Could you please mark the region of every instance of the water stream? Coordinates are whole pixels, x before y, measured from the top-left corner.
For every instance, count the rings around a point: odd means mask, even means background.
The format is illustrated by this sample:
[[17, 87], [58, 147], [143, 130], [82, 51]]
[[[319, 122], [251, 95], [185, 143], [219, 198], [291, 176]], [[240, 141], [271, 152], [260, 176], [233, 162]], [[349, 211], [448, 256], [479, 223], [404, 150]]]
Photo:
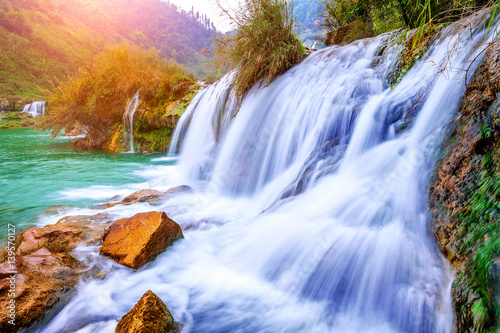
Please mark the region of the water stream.
[[344, 46], [335, 46], [316, 52], [265, 88], [254, 88], [243, 101], [238, 111], [230, 92], [231, 75], [199, 93], [179, 122], [170, 152], [174, 157], [155, 159], [156, 163], [177, 158], [176, 165], [158, 165], [143, 169], [140, 175], [148, 180], [149, 186], [160, 190], [183, 184], [191, 185], [196, 191], [174, 197], [160, 206], [152, 207], [147, 203], [107, 209], [118, 217], [151, 210], [163, 210], [182, 226], [185, 236], [149, 265], [137, 271], [123, 267], [83, 250], [79, 257], [92, 265], [96, 260], [108, 262], [114, 269], [105, 279], [81, 282], [69, 303], [46, 324], [32, 329], [37, 332], [113, 332], [116, 322], [150, 289], [163, 299], [185, 332], [452, 332], [453, 317], [450, 290], [453, 272], [428, 234], [427, 186], [444, 132], [443, 127], [452, 119], [465, 88], [466, 67], [469, 79], [480, 60], [485, 38], [481, 18], [472, 27], [460, 29], [454, 24], [442, 31], [426, 56], [421, 58], [396, 86], [391, 87], [387, 79], [400, 52], [392, 43], [394, 36], [385, 35]]
[[128, 104], [125, 112], [123, 115], [124, 126], [124, 130], [128, 128], [129, 134], [129, 143], [130, 147], [129, 152], [134, 153], [133, 127], [133, 120], [134, 114], [137, 108], [139, 100], [139, 94], [140, 88], [135, 94]]

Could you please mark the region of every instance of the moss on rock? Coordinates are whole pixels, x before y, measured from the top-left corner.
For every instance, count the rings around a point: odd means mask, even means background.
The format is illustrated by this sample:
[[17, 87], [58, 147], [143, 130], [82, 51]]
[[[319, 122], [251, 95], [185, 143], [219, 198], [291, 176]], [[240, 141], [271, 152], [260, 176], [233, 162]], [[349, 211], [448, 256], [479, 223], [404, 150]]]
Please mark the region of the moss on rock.
[[500, 100], [495, 101], [496, 95], [500, 90], [500, 78], [498, 71], [500, 46], [498, 41], [489, 46], [486, 60], [477, 71], [473, 80], [467, 89], [460, 110], [447, 139], [444, 144], [443, 155], [437, 166], [430, 188], [430, 200], [431, 210], [434, 214], [432, 228], [442, 252], [452, 262], [456, 269], [456, 279], [453, 284], [452, 290], [457, 318], [457, 332], [468, 332], [491, 331], [499, 328], [499, 314], [498, 300], [500, 281], [500, 193]]

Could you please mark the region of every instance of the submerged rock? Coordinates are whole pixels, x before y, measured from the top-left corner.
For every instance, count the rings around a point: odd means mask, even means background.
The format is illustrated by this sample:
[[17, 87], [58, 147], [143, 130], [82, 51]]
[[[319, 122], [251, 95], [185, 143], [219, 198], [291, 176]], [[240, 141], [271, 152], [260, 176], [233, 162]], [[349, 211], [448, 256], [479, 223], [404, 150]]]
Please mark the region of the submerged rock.
[[174, 319], [169, 310], [162, 300], [149, 289], [130, 311], [121, 318], [115, 330], [116, 333], [172, 333], [177, 332], [177, 328]]
[[163, 193], [163, 196], [168, 197], [178, 194], [187, 193], [192, 193], [195, 191], [189, 186], [185, 185], [181, 185], [181, 186], [174, 187], [169, 189]]
[[156, 190], [150, 189], [142, 189], [144, 190], [137, 191], [127, 196], [119, 202], [111, 202], [95, 207], [97, 209], [101, 209], [110, 208], [120, 204], [125, 205], [130, 205], [136, 203], [143, 202], [147, 202], [151, 204], [157, 203], [162, 197], [162, 193]]
[[164, 212], [154, 212], [139, 213], [130, 218], [122, 218], [113, 223], [108, 230], [99, 253], [109, 256], [117, 262], [125, 266], [137, 269], [153, 259], [176, 240], [183, 237], [181, 227], [167, 216]]
[[94, 207], [96, 209], [104, 209], [113, 207], [120, 204], [125, 205], [129, 205], [142, 202], [146, 202], [152, 205], [157, 205], [161, 203], [166, 199], [178, 194], [185, 193], [192, 193], [193, 189], [189, 186], [185, 185], [181, 185], [170, 189], [164, 192], [152, 189], [145, 189], [138, 191], [134, 192], [126, 197], [120, 201], [116, 202], [109, 202], [105, 204]]

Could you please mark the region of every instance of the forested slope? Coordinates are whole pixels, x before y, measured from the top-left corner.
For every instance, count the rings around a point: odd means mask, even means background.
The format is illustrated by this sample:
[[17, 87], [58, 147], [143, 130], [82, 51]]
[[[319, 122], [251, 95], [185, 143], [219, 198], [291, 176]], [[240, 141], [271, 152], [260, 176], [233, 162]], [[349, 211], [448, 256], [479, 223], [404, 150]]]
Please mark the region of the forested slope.
[[60, 78], [75, 71], [93, 56], [103, 50], [105, 45], [127, 42], [148, 48], [155, 47], [165, 59], [173, 58], [190, 68], [195, 76], [202, 77], [206, 72], [206, 59], [201, 53], [202, 49], [211, 45], [215, 30], [210, 21], [198, 13], [182, 11], [172, 4], [158, 0], [0, 0], [0, 98], [36, 98], [42, 96], [39, 87], [48, 88], [54, 77]]

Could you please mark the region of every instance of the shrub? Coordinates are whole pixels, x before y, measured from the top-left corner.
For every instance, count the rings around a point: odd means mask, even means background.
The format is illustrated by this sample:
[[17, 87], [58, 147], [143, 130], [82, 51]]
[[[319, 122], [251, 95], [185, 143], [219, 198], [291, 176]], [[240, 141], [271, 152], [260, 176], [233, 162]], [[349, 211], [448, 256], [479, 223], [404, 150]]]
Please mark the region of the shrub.
[[117, 123], [121, 123], [127, 100], [131, 98], [140, 87], [141, 89], [140, 98], [151, 107], [159, 107], [173, 99], [178, 92], [174, 90], [179, 84], [183, 87], [193, 80], [184, 75], [184, 68], [174, 61], [167, 61], [161, 58], [155, 49], [145, 50], [139, 47], [124, 44], [116, 46], [108, 47], [106, 51], [95, 57], [92, 63], [87, 64], [74, 76], [69, 78], [65, 81], [57, 81], [53, 91], [46, 91], [49, 108], [46, 116], [41, 125], [42, 130], [53, 129], [51, 136], [55, 137], [64, 127], [70, 128], [80, 123], [88, 132], [88, 148], [100, 148], [110, 138], [112, 130]]
[[373, 25], [374, 32], [381, 33], [393, 30], [399, 28], [419, 28], [418, 34], [428, 22], [434, 21], [436, 23], [451, 22], [471, 13], [481, 7], [487, 6], [498, 5], [500, 0], [386, 0], [321, 0], [320, 5], [322, 9], [320, 16], [323, 21], [323, 26], [330, 30], [337, 29], [356, 20], [361, 20]]
[[294, 23], [292, 4], [284, 0], [245, 0], [241, 9], [236, 12], [235, 16], [231, 18], [237, 26], [236, 33], [218, 36], [215, 40], [214, 60], [219, 70], [226, 71], [235, 70], [234, 92], [238, 98], [242, 98], [248, 90], [258, 83], [268, 85], [278, 76], [294, 65], [301, 61], [305, 55], [305, 49], [293, 31]]

